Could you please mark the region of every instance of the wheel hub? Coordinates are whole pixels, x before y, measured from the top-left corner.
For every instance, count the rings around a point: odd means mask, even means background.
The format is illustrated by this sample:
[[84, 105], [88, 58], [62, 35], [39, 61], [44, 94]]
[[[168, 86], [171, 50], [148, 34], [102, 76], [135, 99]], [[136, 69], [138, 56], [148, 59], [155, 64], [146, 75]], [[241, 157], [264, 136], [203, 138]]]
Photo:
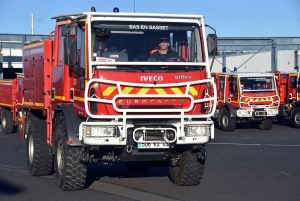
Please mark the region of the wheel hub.
[[2, 123], [2, 128], [5, 129], [6, 127], [6, 118], [4, 116], [1, 123]]
[[57, 148], [57, 163], [59, 172], [62, 176], [62, 174], [64, 167], [64, 157], [63, 150], [63, 146], [61, 142], [59, 142]]
[[34, 141], [32, 135], [29, 135], [29, 144], [28, 148], [29, 158], [30, 163], [34, 162], [33, 161], [34, 151]]
[[298, 112], [295, 116], [295, 120], [296, 124], [300, 124], [300, 114]]
[[222, 123], [226, 128], [228, 125], [228, 117], [224, 115], [222, 119]]

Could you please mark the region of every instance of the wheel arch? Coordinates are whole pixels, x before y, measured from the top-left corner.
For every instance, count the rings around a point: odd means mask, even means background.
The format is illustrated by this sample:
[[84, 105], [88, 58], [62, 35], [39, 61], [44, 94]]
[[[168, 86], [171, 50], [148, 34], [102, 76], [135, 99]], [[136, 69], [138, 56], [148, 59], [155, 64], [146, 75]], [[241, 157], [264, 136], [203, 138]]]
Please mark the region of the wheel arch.
[[64, 104], [60, 103], [62, 104], [58, 104], [54, 114], [54, 119], [58, 112], [62, 112], [63, 118], [64, 116], [66, 130], [67, 136], [67, 140], [68, 140], [73, 143], [69, 145], [72, 146], [80, 146], [82, 145], [81, 142], [78, 137], [79, 135], [79, 126], [80, 124], [83, 120], [75, 114], [73, 104]]
[[236, 109], [232, 107], [232, 105], [228, 103], [224, 103], [222, 107], [220, 108], [218, 118], [218, 122], [222, 121], [221, 120], [221, 115], [224, 110], [228, 110], [230, 114], [230, 117], [236, 117]]
[[293, 116], [293, 112], [294, 114], [295, 110], [300, 108], [300, 101], [296, 101], [295, 103], [294, 101], [294, 104], [290, 112], [290, 118], [294, 117]]

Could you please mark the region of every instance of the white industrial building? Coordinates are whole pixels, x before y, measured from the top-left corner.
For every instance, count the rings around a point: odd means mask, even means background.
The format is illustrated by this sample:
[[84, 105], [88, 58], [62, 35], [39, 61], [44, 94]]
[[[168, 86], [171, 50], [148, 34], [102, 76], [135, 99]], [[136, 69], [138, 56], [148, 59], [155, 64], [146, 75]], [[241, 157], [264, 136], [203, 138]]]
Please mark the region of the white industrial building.
[[[265, 52], [253, 53], [243, 53], [238, 55], [234, 54], [230, 55], [226, 55], [226, 67], [231, 70], [234, 70], [234, 67], [239, 67], [238, 72], [264, 72], [271, 71], [272, 69], [271, 51], [263, 51]], [[278, 50], [277, 53], [277, 70], [284, 71], [294, 71], [294, 67], [296, 66], [295, 59], [295, 50]], [[222, 72], [223, 62], [223, 57], [218, 55], [215, 59], [212, 70], [214, 72]], [[210, 58], [210, 63], [212, 60]]]
[[[218, 37], [218, 55], [214, 61], [212, 71], [215, 72], [222, 72], [222, 70], [227, 69], [227, 71], [233, 71], [234, 67], [238, 67], [238, 72], [264, 72], [277, 70], [284, 71], [294, 71], [295, 67], [299, 66], [300, 44], [300, 37]], [[23, 59], [22, 50], [24, 44], [31, 41], [35, 41], [50, 37], [46, 35], [10, 34], [0, 34], [0, 78], [11, 79], [11, 77], [4, 77], [10, 75], [15, 77], [15, 72], [22, 72], [22, 63]]]

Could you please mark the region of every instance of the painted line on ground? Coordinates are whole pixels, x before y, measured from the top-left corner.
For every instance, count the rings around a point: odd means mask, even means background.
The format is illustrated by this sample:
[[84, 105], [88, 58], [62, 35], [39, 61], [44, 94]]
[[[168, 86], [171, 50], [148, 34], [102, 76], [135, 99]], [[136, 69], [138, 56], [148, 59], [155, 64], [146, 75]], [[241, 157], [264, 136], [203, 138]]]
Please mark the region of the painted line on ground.
[[[99, 192], [100, 192], [131, 199], [138, 201], [158, 201], [156, 200], [163, 201], [178, 201], [178, 199], [175, 199], [171, 198], [161, 195], [135, 189], [128, 187], [118, 185], [104, 182], [96, 181], [88, 188]], [[17, 173], [29, 176], [28, 170], [26, 168], [10, 165], [4, 164], [0, 164], [0, 171], [8, 171]], [[50, 175], [48, 176], [42, 176], [40, 177], [47, 179], [54, 180], [56, 179], [54, 175]]]
[[269, 146], [284, 147], [300, 147], [300, 145], [295, 145], [279, 144], [251, 144], [235, 143], [208, 143], [208, 145], [212, 144], [213, 145], [230, 145], [245, 146]]

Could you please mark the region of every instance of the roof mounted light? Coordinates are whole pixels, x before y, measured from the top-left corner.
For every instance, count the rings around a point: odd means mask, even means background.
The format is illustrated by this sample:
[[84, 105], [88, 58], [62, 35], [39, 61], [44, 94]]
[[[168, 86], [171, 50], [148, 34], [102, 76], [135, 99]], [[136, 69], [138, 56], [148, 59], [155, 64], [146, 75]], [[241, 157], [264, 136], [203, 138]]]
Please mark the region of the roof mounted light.
[[96, 10], [94, 6], [91, 7], [91, 12], [96, 12]]
[[119, 8], [115, 7], [113, 10], [113, 12], [117, 12], [118, 13], [119, 12]]

